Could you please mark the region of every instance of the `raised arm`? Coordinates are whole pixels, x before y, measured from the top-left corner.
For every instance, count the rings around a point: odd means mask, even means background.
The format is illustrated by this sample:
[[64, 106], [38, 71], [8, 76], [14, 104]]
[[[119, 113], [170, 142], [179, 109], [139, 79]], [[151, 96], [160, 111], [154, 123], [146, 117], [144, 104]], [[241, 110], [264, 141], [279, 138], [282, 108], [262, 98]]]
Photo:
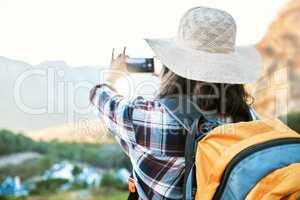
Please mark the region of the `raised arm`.
[[95, 107], [98, 114], [103, 120], [110, 133], [114, 136], [118, 143], [120, 144], [124, 151], [128, 154], [128, 145], [135, 145], [135, 135], [133, 130], [132, 119], [133, 105], [131, 102], [120, 95], [111, 87], [105, 84], [101, 84], [94, 87], [91, 91], [90, 98], [92, 103]]
[[95, 107], [99, 114], [103, 120], [110, 133], [114, 136], [124, 150], [128, 154], [128, 145], [134, 145], [135, 141], [132, 123], [132, 116], [133, 104], [129, 100], [118, 94], [114, 87], [116, 81], [127, 73], [127, 68], [126, 59], [129, 57], [125, 55], [126, 47], [124, 47], [123, 53], [118, 55], [118, 57], [114, 59], [114, 48], [112, 52], [111, 66], [109, 71], [104, 74], [106, 75], [102, 77], [103, 84], [99, 84], [92, 89], [90, 93], [90, 98], [91, 102]]

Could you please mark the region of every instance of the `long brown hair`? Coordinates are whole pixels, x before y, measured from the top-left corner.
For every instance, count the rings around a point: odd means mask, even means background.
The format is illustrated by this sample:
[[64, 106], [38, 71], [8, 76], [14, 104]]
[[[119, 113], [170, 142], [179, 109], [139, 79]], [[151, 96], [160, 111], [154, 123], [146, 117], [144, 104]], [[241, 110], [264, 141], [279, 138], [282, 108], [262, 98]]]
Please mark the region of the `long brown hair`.
[[240, 84], [213, 83], [204, 82], [192, 80], [187, 79], [176, 74], [164, 66], [160, 75], [161, 81], [158, 98], [164, 98], [176, 95], [196, 96], [196, 103], [200, 109], [206, 111], [210, 111], [215, 110], [219, 115], [227, 117], [230, 116], [235, 122], [242, 121], [250, 121], [249, 110], [249, 101], [254, 99], [250, 96], [249, 96], [244, 87], [244, 85]]

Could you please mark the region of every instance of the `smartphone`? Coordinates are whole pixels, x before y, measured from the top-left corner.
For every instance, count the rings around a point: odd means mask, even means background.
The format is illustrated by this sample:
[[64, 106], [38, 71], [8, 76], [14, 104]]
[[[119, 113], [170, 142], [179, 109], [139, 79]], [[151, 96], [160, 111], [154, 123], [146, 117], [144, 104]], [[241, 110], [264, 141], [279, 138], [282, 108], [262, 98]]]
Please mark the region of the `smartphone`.
[[154, 71], [154, 58], [128, 58], [127, 60], [127, 64], [128, 70], [129, 72], [140, 73], [153, 73]]

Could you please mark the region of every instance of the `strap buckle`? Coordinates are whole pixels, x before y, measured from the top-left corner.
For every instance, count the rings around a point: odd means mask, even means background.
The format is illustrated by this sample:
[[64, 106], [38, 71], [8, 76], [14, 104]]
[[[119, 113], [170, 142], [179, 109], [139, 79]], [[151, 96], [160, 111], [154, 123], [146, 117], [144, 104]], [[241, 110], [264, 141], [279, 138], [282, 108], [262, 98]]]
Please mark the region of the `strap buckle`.
[[129, 177], [128, 180], [128, 188], [131, 193], [135, 193], [136, 191], [136, 186], [133, 178], [131, 177]]

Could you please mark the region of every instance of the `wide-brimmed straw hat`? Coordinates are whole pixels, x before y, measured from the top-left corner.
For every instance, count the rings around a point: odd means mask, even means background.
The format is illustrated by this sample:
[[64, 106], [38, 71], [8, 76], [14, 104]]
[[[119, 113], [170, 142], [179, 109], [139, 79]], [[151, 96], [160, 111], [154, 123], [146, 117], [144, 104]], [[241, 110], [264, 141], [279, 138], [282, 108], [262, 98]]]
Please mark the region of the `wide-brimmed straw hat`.
[[187, 11], [180, 20], [177, 36], [172, 38], [162, 39], [145, 39], [154, 52], [157, 58], [172, 71], [178, 75], [193, 80], [217, 83], [224, 83], [241, 84], [255, 81], [260, 77], [261, 71], [261, 57], [254, 46], [240, 47], [235, 47], [236, 33], [236, 23], [232, 16], [226, 12], [218, 9], [202, 7], [196, 7]]

